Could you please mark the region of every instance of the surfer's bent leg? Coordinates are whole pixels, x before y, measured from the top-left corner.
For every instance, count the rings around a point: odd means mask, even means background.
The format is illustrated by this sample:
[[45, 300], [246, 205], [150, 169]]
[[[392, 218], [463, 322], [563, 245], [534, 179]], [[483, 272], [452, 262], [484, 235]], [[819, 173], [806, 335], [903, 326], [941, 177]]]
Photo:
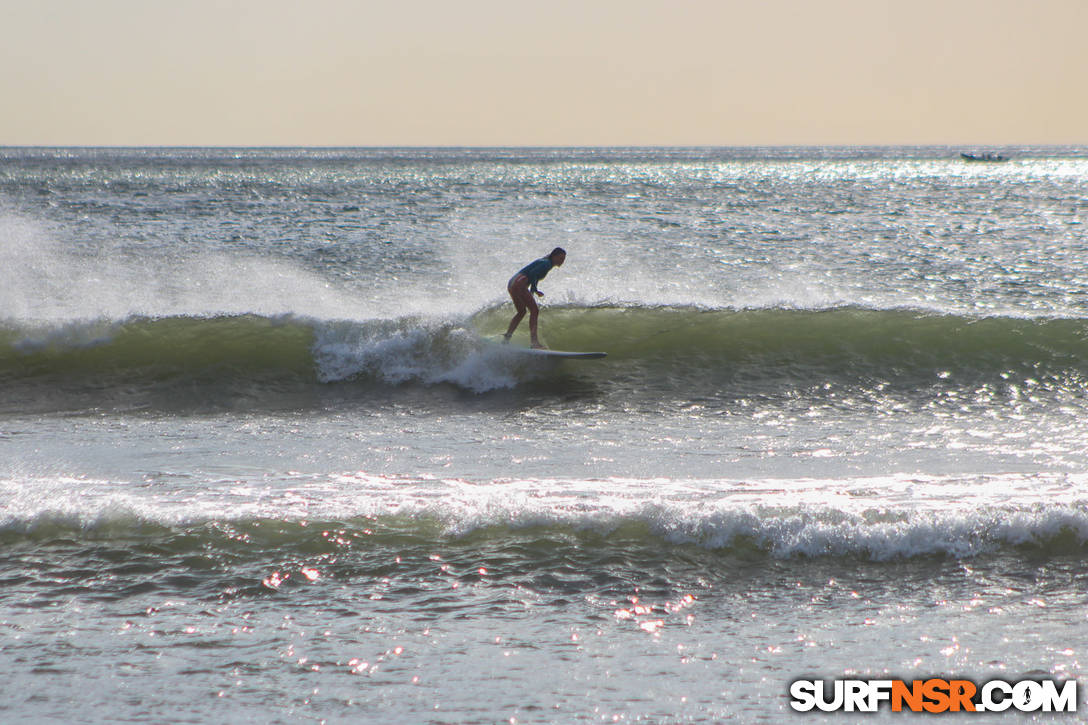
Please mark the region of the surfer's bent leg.
[[[504, 342], [508, 342], [523, 318], [528, 307], [535, 310], [536, 306], [528, 287], [528, 278], [523, 275], [517, 275], [508, 282], [508, 291], [512, 300], [515, 304], [516, 312], [511, 321], [507, 331], [504, 335]], [[531, 329], [535, 330], [535, 313], [531, 318]]]
[[530, 294], [528, 300], [528, 304], [530, 319], [529, 319], [531, 342], [532, 348], [541, 348], [545, 347], [540, 342], [538, 338], [538, 322], [539, 308], [536, 302]]

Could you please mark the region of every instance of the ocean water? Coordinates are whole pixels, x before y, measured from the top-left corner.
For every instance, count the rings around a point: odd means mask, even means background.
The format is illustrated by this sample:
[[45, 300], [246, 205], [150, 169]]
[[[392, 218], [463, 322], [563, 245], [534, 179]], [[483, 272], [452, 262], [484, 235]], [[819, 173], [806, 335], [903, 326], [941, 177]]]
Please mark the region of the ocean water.
[[[5, 664], [0, 720], [41, 722], [472, 723], [852, 721], [857, 715], [798, 715], [789, 708], [788, 685], [797, 678], [1075, 678], [1088, 685], [1088, 149], [1006, 148], [1007, 163], [965, 163], [952, 148], [582, 149], [7, 149], [0, 149], [0, 646]], [[513, 312], [504, 285], [514, 271], [560, 244], [569, 258], [542, 282], [541, 338], [554, 349], [607, 351], [605, 360], [546, 362], [494, 344]], [[1046, 721], [1045, 715], [1003, 713], [969, 722]], [[915, 720], [887, 710], [869, 720]], [[513, 342], [527, 345], [527, 320]]]

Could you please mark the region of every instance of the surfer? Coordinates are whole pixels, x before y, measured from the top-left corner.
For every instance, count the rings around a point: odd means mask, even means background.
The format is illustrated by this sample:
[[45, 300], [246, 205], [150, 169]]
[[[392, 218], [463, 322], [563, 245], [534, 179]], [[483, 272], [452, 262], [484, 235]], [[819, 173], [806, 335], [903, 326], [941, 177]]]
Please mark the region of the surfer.
[[540, 342], [538, 336], [538, 319], [539, 309], [533, 295], [544, 297], [544, 293], [537, 289], [538, 282], [544, 278], [553, 267], [561, 266], [565, 262], [566, 252], [560, 247], [556, 247], [549, 255], [534, 261], [517, 272], [508, 282], [508, 291], [516, 307], [516, 311], [504, 336], [504, 343], [508, 343], [528, 309], [530, 317], [529, 322], [532, 348], [540, 349], [544, 347]]

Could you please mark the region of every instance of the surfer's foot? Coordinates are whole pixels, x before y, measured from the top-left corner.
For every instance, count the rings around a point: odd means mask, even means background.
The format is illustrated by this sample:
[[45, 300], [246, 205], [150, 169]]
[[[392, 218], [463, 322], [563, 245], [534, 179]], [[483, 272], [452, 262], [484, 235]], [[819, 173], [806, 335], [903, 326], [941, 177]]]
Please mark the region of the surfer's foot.
[[507, 344], [510, 342], [511, 336], [510, 334], [505, 334], [502, 336], [503, 340], [502, 344]]
[[548, 349], [546, 346], [538, 342], [536, 342], [531, 345], [532, 350], [533, 349], [539, 349], [543, 350]]

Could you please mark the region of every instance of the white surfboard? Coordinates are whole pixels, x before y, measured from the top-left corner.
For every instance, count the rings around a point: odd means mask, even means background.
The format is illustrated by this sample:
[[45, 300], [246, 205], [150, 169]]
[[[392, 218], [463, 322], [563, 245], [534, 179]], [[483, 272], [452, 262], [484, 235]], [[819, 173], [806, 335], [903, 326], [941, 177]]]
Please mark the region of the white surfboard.
[[554, 358], [573, 359], [593, 359], [606, 357], [608, 353], [596, 351], [564, 351], [548, 349], [518, 348], [510, 348], [522, 353]]
[[608, 353], [597, 351], [564, 351], [560, 350], [528, 348], [515, 345], [505, 344], [495, 341], [489, 341], [493, 345], [511, 353], [559, 359], [594, 359], [606, 357]]

